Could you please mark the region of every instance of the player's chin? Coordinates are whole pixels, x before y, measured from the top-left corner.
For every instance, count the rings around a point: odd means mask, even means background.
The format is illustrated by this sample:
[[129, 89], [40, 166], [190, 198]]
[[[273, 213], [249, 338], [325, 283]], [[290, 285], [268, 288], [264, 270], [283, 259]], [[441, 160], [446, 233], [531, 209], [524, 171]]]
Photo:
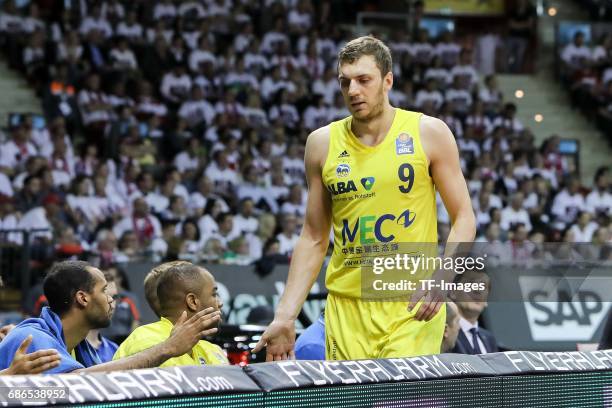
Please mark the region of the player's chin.
[[354, 117], [360, 119], [368, 118], [369, 112], [367, 109], [363, 108], [359, 108], [357, 109], [353, 109], [351, 112]]

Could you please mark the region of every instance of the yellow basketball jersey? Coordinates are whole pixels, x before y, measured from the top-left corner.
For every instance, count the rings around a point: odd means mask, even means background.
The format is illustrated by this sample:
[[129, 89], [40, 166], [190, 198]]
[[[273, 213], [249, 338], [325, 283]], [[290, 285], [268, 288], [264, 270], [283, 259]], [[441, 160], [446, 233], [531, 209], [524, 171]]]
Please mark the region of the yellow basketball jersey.
[[374, 257], [397, 252], [402, 243], [437, 243], [437, 223], [435, 189], [429, 173], [429, 163], [421, 143], [419, 128], [421, 113], [396, 109], [392, 125], [384, 140], [376, 146], [365, 146], [351, 131], [351, 117], [331, 123], [329, 149], [322, 173], [323, 181], [330, 193], [332, 201], [332, 222], [334, 233], [334, 250], [326, 272], [326, 285], [330, 293], [341, 296], [356, 298], [361, 297], [361, 269], [363, 263]]

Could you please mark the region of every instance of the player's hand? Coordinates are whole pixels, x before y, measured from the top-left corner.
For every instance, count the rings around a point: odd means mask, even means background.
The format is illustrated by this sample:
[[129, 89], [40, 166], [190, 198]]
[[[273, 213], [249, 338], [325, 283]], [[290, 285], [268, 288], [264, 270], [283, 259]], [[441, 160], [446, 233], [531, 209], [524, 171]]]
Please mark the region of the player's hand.
[[411, 297], [407, 309], [410, 313], [412, 311], [419, 301], [423, 300], [418, 309], [415, 315], [415, 319], [421, 321], [429, 321], [435, 316], [446, 301], [446, 293], [440, 289], [434, 288], [429, 290], [421, 288], [415, 291]]
[[295, 324], [293, 320], [277, 320], [275, 319], [266, 329], [261, 338], [251, 352], [256, 353], [266, 347], [266, 361], [278, 361], [282, 360], [295, 359], [294, 349], [295, 343]]
[[221, 317], [221, 312], [210, 307], [197, 313], [188, 319], [186, 311], [183, 312], [175, 324], [170, 336], [167, 341], [168, 343], [168, 350], [171, 357], [176, 357], [190, 352], [197, 342], [206, 336], [212, 335], [218, 331], [216, 326]]
[[15, 326], [16, 325], [10, 324], [9, 324], [2, 327], [0, 327], [0, 340], [1, 342]]
[[39, 350], [29, 354], [27, 354], [27, 349], [30, 345], [32, 341], [32, 335], [29, 335], [21, 344], [15, 353], [10, 366], [5, 370], [5, 374], [14, 375], [23, 375], [38, 374], [55, 367], [59, 365], [61, 360], [58, 352], [53, 349], [49, 349]]

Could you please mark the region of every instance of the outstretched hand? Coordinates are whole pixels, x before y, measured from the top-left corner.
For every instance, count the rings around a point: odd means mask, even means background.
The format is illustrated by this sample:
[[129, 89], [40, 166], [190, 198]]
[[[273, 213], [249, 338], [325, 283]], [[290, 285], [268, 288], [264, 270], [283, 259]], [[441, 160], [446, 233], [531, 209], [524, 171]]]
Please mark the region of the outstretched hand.
[[191, 318], [187, 319], [187, 312], [184, 311], [176, 322], [168, 340], [170, 348], [170, 354], [174, 357], [182, 355], [191, 351], [198, 341], [205, 337], [216, 333], [218, 330], [216, 326], [221, 318], [221, 312], [210, 307], [193, 315]]
[[265, 346], [266, 350], [266, 361], [278, 361], [282, 360], [295, 359], [294, 349], [295, 343], [295, 326], [294, 321], [290, 320], [284, 321], [280, 321], [274, 320], [266, 329], [261, 338], [252, 351], [254, 353], [261, 351]]
[[2, 374], [17, 375], [38, 374], [46, 371], [59, 365], [61, 359], [58, 352], [53, 349], [48, 349], [40, 350], [27, 354], [27, 350], [32, 341], [32, 335], [29, 335], [21, 344], [16, 351], [11, 364]]

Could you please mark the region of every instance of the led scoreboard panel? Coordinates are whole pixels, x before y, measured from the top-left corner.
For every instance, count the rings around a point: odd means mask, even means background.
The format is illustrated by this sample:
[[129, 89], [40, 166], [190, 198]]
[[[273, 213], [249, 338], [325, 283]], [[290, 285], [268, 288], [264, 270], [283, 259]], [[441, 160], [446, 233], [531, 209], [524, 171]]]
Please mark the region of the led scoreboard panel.
[[[0, 406], [83, 406], [103, 408], [146, 407], [343, 407], [399, 408], [404, 407], [437, 408], [464, 407], [564, 407], [571, 408], [612, 406], [612, 350], [589, 352], [538, 352], [520, 351], [473, 356], [454, 354], [377, 360], [337, 361], [289, 361], [253, 364], [245, 367], [231, 366], [222, 367], [202, 366], [139, 370], [121, 372], [38, 376], [0, 376]], [[36, 399], [37, 390], [49, 391], [55, 388], [68, 391], [67, 399]], [[24, 399], [12, 398], [16, 394], [30, 396]]]

